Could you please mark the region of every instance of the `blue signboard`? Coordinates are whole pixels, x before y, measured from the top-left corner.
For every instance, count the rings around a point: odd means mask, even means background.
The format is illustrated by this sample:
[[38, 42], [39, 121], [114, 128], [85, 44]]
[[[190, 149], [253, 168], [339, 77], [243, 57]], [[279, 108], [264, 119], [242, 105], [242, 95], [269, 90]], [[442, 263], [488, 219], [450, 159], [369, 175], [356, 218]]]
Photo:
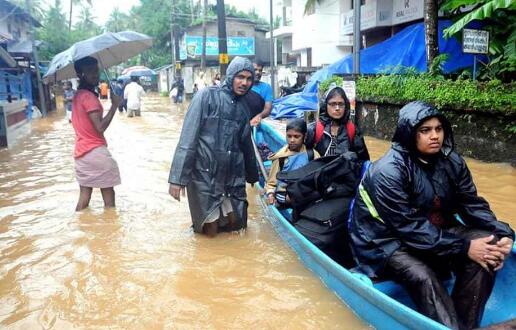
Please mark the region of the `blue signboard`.
[[[228, 37], [227, 41], [228, 55], [252, 56], [255, 55], [255, 40], [251, 37]], [[202, 50], [202, 37], [198, 36], [185, 36], [184, 43], [181, 48], [180, 57], [183, 61], [186, 57], [190, 58], [194, 58], [197, 56], [201, 56]], [[206, 37], [206, 56], [218, 56], [218, 37]]]

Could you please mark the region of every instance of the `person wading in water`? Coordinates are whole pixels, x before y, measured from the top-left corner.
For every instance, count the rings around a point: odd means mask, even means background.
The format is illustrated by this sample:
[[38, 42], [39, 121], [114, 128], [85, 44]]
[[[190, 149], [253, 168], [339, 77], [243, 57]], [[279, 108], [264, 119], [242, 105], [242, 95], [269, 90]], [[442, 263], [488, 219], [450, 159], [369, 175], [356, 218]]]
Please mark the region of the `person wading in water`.
[[178, 201], [186, 188], [194, 232], [203, 233], [211, 237], [216, 236], [219, 231], [231, 231], [246, 228], [248, 203], [246, 199], [245, 182], [253, 184], [258, 181], [258, 172], [252, 144], [247, 105], [242, 99], [252, 86], [254, 69], [250, 60], [236, 56], [228, 66], [226, 79], [221, 86], [213, 86], [199, 90], [193, 99], [184, 120], [181, 134], [172, 163], [169, 178], [169, 194]]
[[74, 68], [80, 80], [78, 89], [72, 100], [72, 124], [76, 135], [74, 152], [76, 177], [80, 187], [80, 194], [76, 209], [78, 211], [88, 207], [90, 201], [93, 188], [100, 188], [104, 202], [105, 207], [115, 207], [115, 193], [113, 187], [121, 183], [118, 166], [108, 150], [104, 132], [110, 124], [120, 102], [120, 97], [112, 93], [111, 98], [111, 107], [107, 114], [103, 117], [103, 107], [99, 100], [95, 90], [99, 80], [99, 71], [97, 59], [90, 57], [86, 57], [74, 62]]

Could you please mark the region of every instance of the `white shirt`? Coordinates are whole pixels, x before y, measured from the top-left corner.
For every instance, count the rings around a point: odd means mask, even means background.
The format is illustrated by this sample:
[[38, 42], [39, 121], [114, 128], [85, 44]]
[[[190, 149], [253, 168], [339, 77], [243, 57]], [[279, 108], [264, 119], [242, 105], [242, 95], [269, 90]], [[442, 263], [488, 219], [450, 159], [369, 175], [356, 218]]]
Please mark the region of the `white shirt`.
[[138, 83], [134, 82], [130, 82], [125, 88], [124, 93], [124, 99], [127, 99], [127, 109], [135, 110], [139, 110], [141, 106], [141, 97], [146, 94], [144, 90]]

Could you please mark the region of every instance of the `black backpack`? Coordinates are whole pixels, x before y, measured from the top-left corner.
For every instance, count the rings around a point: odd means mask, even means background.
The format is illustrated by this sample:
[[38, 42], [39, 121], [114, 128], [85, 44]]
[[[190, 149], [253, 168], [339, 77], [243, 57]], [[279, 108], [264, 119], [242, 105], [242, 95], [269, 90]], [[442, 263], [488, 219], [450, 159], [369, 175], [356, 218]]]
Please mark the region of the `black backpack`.
[[291, 204], [297, 213], [301, 212], [308, 205], [322, 199], [330, 199], [342, 197], [354, 197], [360, 178], [360, 172], [361, 164], [357, 159], [355, 153], [350, 152], [339, 155], [328, 156], [313, 160], [306, 165], [298, 169], [286, 172], [279, 172], [277, 178], [287, 183], [286, 191], [290, 198]]
[[297, 220], [293, 224], [296, 229], [306, 238], [330, 257], [340, 264], [348, 268], [354, 266], [352, 254], [349, 243], [349, 235], [347, 227], [347, 220], [349, 211], [349, 207], [352, 197], [342, 197], [338, 198], [321, 200], [309, 206], [300, 213]]

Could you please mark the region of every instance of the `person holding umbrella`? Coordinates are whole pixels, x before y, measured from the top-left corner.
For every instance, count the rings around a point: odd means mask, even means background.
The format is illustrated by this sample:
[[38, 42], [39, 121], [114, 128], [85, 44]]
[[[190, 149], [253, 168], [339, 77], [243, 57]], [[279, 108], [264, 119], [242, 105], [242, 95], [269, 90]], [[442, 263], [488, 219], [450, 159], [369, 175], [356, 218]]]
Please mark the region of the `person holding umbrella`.
[[99, 83], [99, 72], [98, 61], [92, 57], [85, 57], [74, 62], [74, 67], [80, 82], [72, 103], [73, 114], [72, 123], [76, 136], [74, 153], [76, 177], [80, 187], [80, 193], [76, 211], [80, 211], [89, 205], [93, 188], [100, 188], [105, 207], [115, 207], [115, 193], [113, 187], [121, 183], [120, 175], [118, 166], [108, 150], [104, 132], [109, 126], [120, 103], [120, 96], [112, 93], [111, 98], [111, 106], [107, 114], [103, 116], [103, 108], [94, 89]]
[[[79, 88], [72, 102], [73, 115], [72, 122], [76, 135], [76, 140], [74, 152], [76, 175], [80, 188], [80, 196], [76, 207], [77, 211], [88, 207], [93, 188], [100, 188], [106, 207], [115, 207], [115, 193], [113, 187], [120, 184], [120, 176], [117, 163], [111, 156], [107, 148], [107, 143], [103, 134], [109, 125], [120, 102], [120, 96], [112, 93], [111, 107], [107, 114], [103, 116], [103, 108], [95, 91], [97, 85], [99, 81], [99, 63], [103, 70], [114, 65], [120, 64], [144, 51], [152, 46], [152, 38], [146, 35], [132, 31], [125, 31], [116, 33], [106, 32], [100, 35], [76, 43], [66, 50], [54, 56], [47, 72], [43, 78], [46, 83], [54, 83], [78, 76], [80, 80]], [[105, 72], [108, 79], [110, 74]]]

